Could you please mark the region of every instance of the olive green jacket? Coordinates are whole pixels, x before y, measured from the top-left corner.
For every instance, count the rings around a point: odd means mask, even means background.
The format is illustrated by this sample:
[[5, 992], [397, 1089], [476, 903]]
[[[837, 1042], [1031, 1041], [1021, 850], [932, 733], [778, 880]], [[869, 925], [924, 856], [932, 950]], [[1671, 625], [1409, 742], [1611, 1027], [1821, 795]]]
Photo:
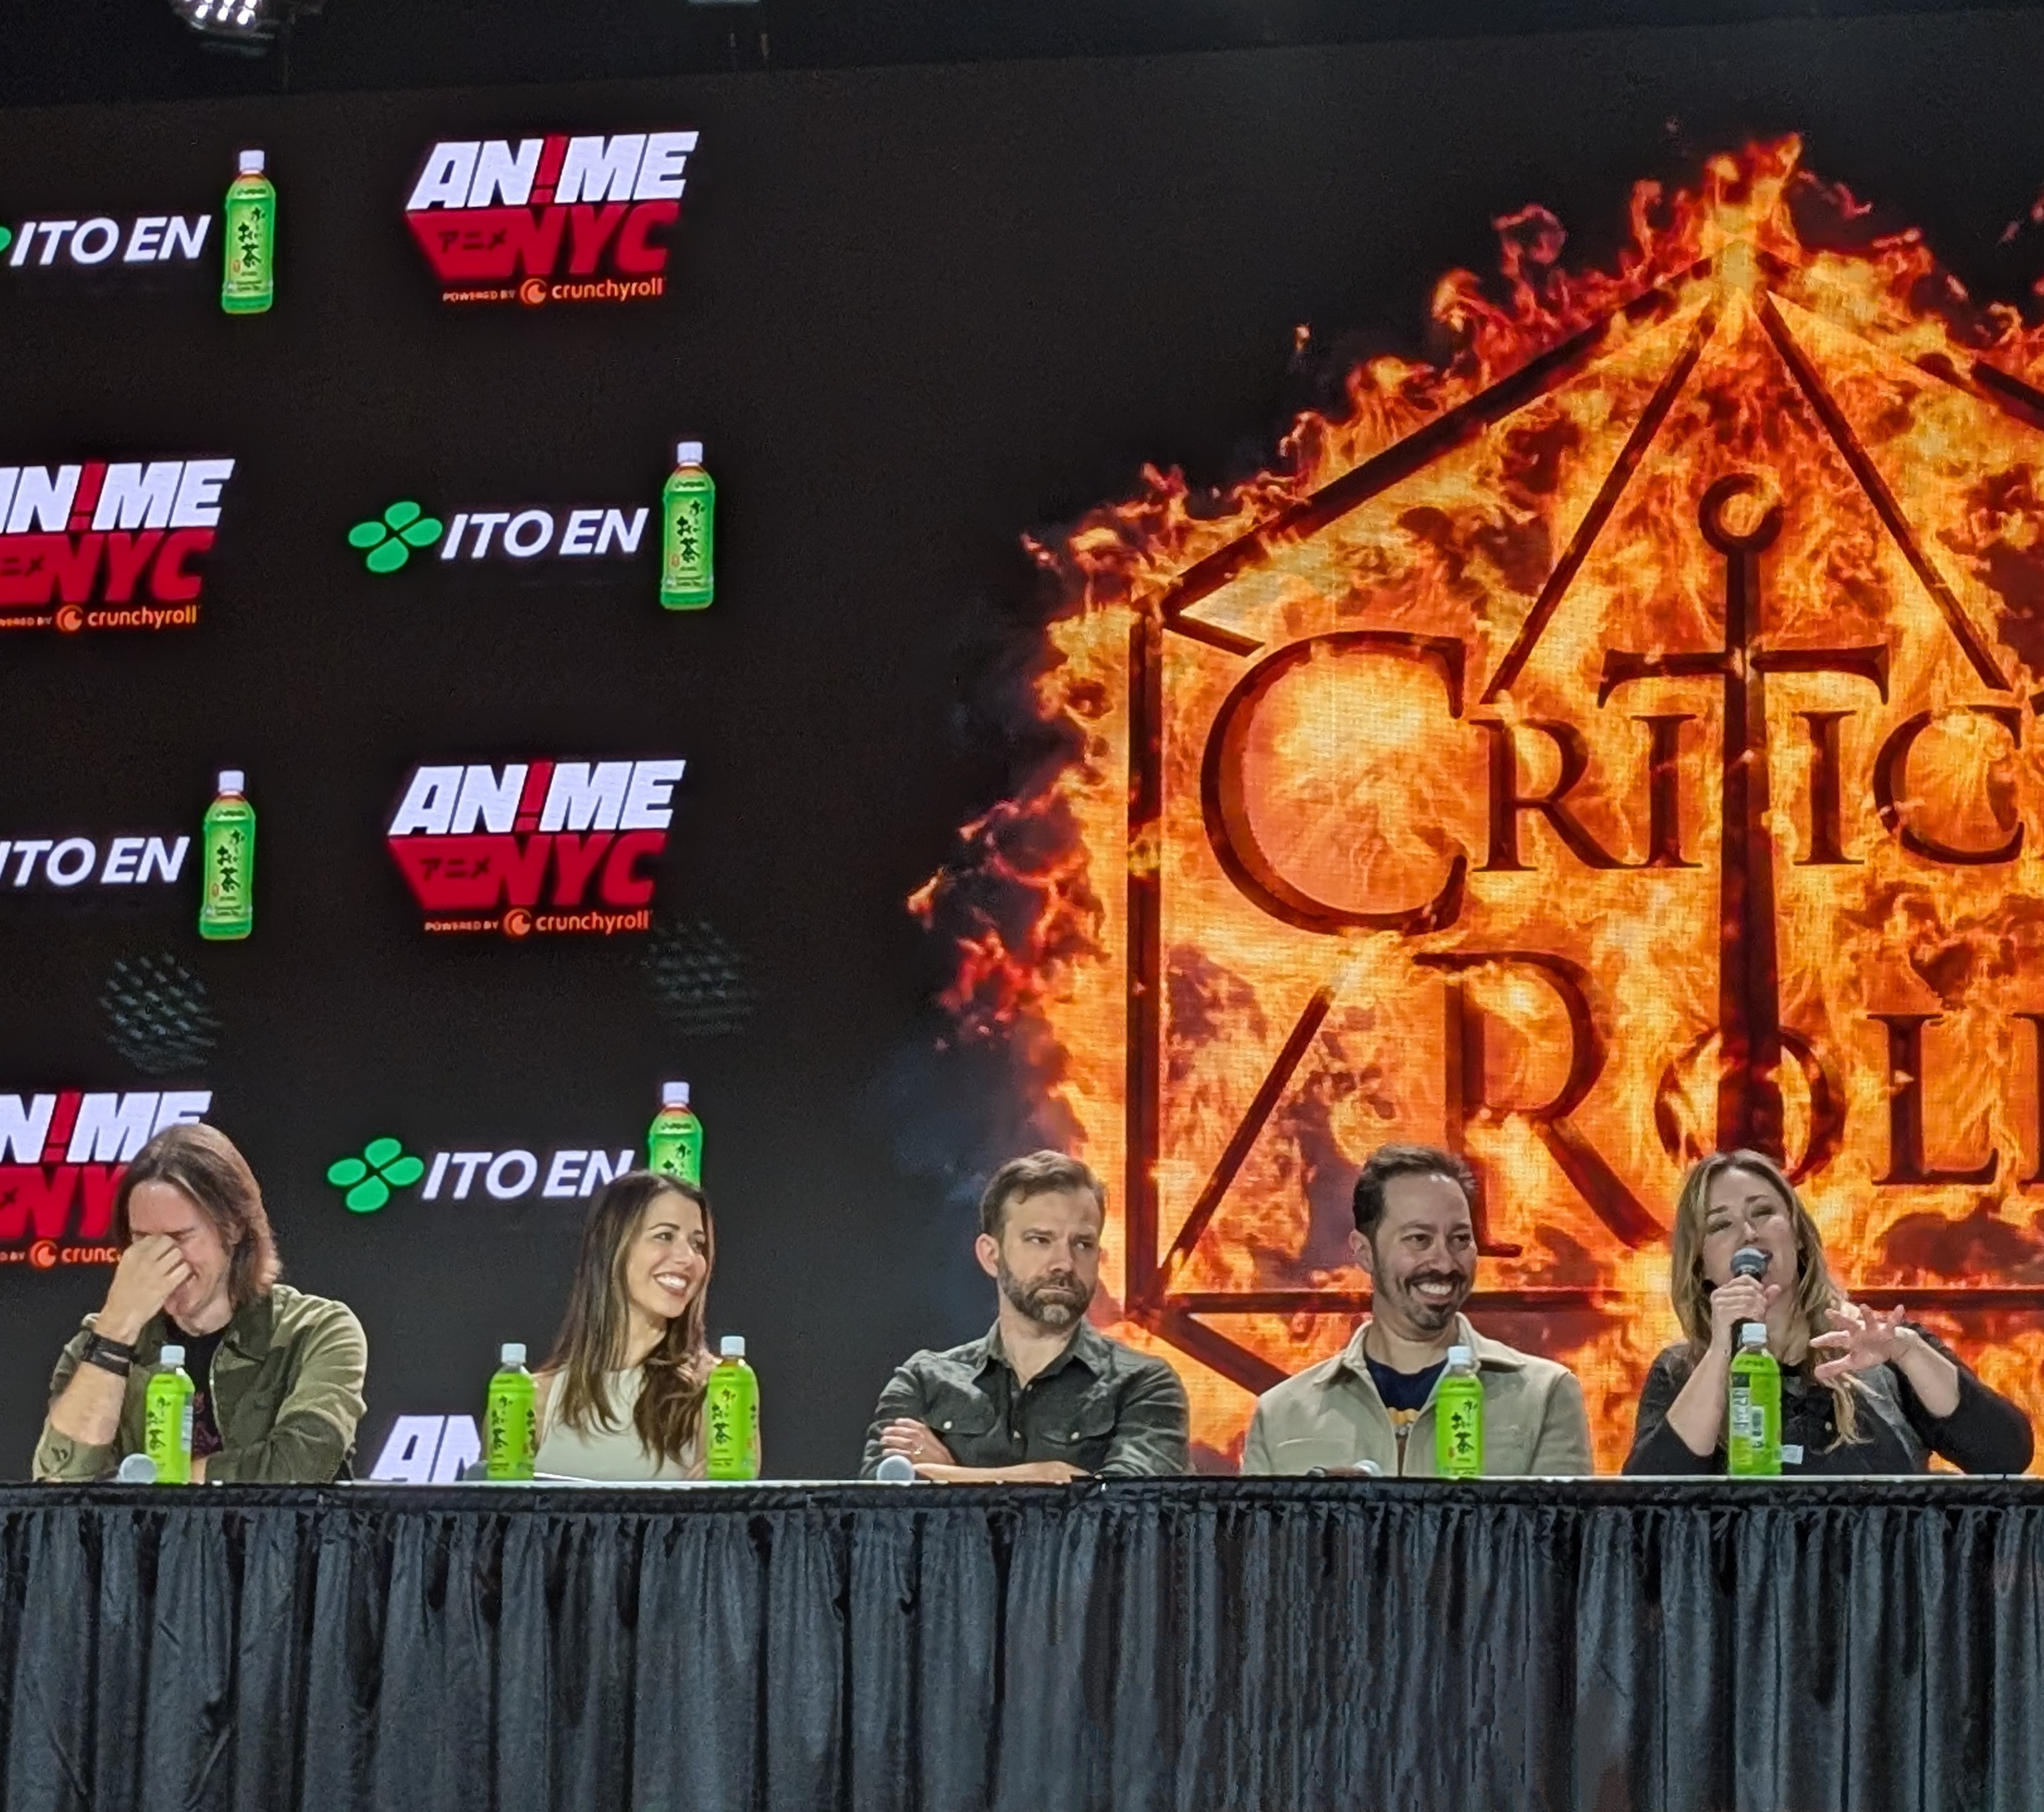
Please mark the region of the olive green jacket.
[[[1317, 1468], [1353, 1468], [1370, 1461], [1386, 1476], [1435, 1475], [1435, 1428], [1432, 1398], [1401, 1435], [1370, 1376], [1362, 1347], [1366, 1321], [1342, 1352], [1274, 1387], [1260, 1397], [1245, 1442], [1240, 1471], [1250, 1475], [1300, 1474]], [[1456, 1341], [1471, 1348], [1484, 1392], [1485, 1476], [1587, 1476], [1594, 1471], [1585, 1396], [1576, 1377], [1556, 1361], [1523, 1353], [1483, 1335], [1458, 1315]]]
[[[209, 1380], [213, 1414], [223, 1446], [206, 1461], [206, 1482], [329, 1483], [340, 1474], [352, 1450], [357, 1426], [365, 1411], [366, 1338], [357, 1317], [344, 1304], [279, 1285], [235, 1314], [214, 1355]], [[145, 1389], [167, 1337], [166, 1318], [159, 1314], [138, 1338], [115, 1441], [102, 1445], [82, 1443], [44, 1425], [33, 1463], [37, 1480], [82, 1483], [111, 1476], [125, 1456], [143, 1450]], [[51, 1383], [52, 1403], [63, 1392], [80, 1363], [96, 1318], [90, 1315], [60, 1357]]]

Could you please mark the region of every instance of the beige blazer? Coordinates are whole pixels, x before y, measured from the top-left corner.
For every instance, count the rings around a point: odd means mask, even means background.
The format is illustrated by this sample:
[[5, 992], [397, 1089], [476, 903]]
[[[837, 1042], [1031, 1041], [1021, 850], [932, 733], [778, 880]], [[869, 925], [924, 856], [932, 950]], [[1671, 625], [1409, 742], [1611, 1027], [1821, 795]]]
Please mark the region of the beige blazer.
[[[1434, 1411], [1431, 1397], [1401, 1442], [1364, 1361], [1365, 1322], [1341, 1353], [1275, 1386], [1259, 1398], [1247, 1438], [1240, 1469], [1244, 1475], [1301, 1474], [1316, 1468], [1353, 1468], [1370, 1460], [1386, 1475], [1430, 1476], [1435, 1473]], [[1457, 1339], [1472, 1348], [1485, 1392], [1485, 1472], [1486, 1476], [1586, 1476], [1594, 1471], [1585, 1399], [1578, 1380], [1558, 1362], [1523, 1353], [1482, 1335], [1458, 1315]]]

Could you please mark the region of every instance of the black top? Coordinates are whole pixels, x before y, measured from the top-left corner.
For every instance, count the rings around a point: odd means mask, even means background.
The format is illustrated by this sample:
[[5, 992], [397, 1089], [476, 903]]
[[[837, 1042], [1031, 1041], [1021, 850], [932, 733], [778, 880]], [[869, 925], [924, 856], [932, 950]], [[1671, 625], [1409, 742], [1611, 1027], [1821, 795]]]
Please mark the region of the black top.
[[226, 1326], [206, 1334], [188, 1334], [167, 1316], [167, 1330], [171, 1343], [182, 1344], [186, 1354], [182, 1369], [193, 1380], [194, 1389], [193, 1401], [192, 1457], [206, 1457], [221, 1450], [222, 1443], [213, 1403], [210, 1380], [213, 1358], [227, 1330]]
[[[1784, 1475], [1892, 1474], [1927, 1471], [1928, 1454], [1934, 1453], [1967, 1472], [2017, 1473], [2028, 1468], [2034, 1442], [2028, 1419], [2016, 1405], [1985, 1386], [1935, 1334], [1915, 1326], [1925, 1342], [1956, 1365], [1959, 1372], [1959, 1401], [1950, 1416], [1931, 1416], [1900, 1369], [1886, 1364], [1855, 1376], [1862, 1392], [1855, 1442], [1838, 1440], [1833, 1392], [1815, 1379], [1810, 1366], [1782, 1372], [1782, 1440], [1785, 1449], [1802, 1448], [1800, 1458], [1783, 1457]], [[1665, 1419], [1694, 1367], [1686, 1342], [1666, 1349], [1653, 1363], [1639, 1406], [1635, 1442], [1623, 1468], [1625, 1473], [1658, 1476], [1723, 1474], [1727, 1468], [1723, 1433], [1713, 1454], [1699, 1457]]]
[[997, 1325], [985, 1338], [951, 1349], [920, 1351], [897, 1369], [882, 1395], [867, 1441], [860, 1476], [874, 1478], [882, 1456], [881, 1434], [887, 1422], [900, 1418], [923, 1422], [944, 1442], [960, 1466], [987, 1468], [1061, 1459], [1087, 1472], [1108, 1476], [1162, 1476], [1187, 1472], [1189, 1407], [1184, 1388], [1170, 1365], [1108, 1338], [1082, 1322], [1064, 1351], [1024, 1385], [1007, 1359]]
[[1446, 1366], [1444, 1360], [1414, 1374], [1400, 1372], [1366, 1355], [1366, 1361], [1372, 1380], [1388, 1411], [1415, 1414], [1425, 1407], [1435, 1382]]

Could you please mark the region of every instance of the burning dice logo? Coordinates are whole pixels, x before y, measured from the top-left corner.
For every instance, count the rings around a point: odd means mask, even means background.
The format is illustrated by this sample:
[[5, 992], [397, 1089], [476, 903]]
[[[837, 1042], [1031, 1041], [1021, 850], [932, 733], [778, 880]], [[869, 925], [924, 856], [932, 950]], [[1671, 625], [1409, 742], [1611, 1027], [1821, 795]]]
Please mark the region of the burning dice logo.
[[2044, 1407], [2044, 1249], [2023, 1197], [2044, 1181], [2044, 907], [2027, 864], [2044, 819], [2044, 756], [2034, 720], [2044, 655], [2044, 344], [2008, 313], [1972, 311], [1912, 234], [1840, 252], [1804, 244], [1796, 223], [1838, 197], [1801, 172], [1794, 140], [1713, 160], [1699, 192], [1640, 201], [1636, 247], [1612, 276], [1562, 271], [1559, 224], [1537, 209], [1505, 222], [1505, 298], [1458, 273], [1435, 292], [1454, 356], [1439, 370], [1384, 359], [1351, 374], [1352, 415], [1297, 424], [1291, 466], [1196, 508], [1175, 477], [1045, 551], [1068, 585], [1037, 699], [1075, 753], [1048, 785], [971, 826], [966, 854], [912, 902], [961, 951], [951, 1003], [970, 1030], [1023, 1036], [1055, 1116], [1122, 1183], [1111, 1231], [1123, 1318], [1185, 1356], [1200, 1441], [1224, 1454], [1239, 1439], [1254, 1392], [1335, 1349], [1368, 1302], [1344, 1250], [1357, 1165], [1387, 1140], [1445, 1144], [1481, 1175], [1479, 1323], [1569, 1362], [1585, 1380], [1604, 1465], [1622, 1458], [1645, 1365], [1668, 1337], [1666, 1233], [1684, 1169], [1704, 1151], [1744, 1146], [1773, 1155], [1804, 1188], [1843, 1286], [1905, 1301], [1958, 1334], [1993, 1308], [1990, 1381]]

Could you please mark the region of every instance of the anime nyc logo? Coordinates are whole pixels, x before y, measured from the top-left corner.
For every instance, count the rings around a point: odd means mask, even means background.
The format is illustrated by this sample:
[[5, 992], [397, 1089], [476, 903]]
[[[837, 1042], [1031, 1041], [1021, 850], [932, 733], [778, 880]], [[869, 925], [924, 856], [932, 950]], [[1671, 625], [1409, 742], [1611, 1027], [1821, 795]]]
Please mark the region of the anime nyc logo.
[[498, 932], [516, 938], [533, 934], [642, 932], [650, 928], [655, 866], [663, 852], [673, 813], [672, 793], [686, 765], [679, 758], [590, 762], [540, 759], [503, 766], [421, 766], [413, 770], [386, 831], [389, 846], [424, 912], [425, 929], [437, 932]]
[[972, 1031], [1018, 1026], [1095, 1164], [1117, 1170], [1126, 1318], [1184, 1354], [1198, 1440], [1224, 1453], [1239, 1439], [1253, 1393], [1335, 1349], [1369, 1299], [1343, 1249], [1356, 1168], [1381, 1143], [1418, 1140], [1462, 1152], [1480, 1174], [1478, 1315], [1570, 1364], [1585, 1380], [1603, 1465], [1623, 1457], [1641, 1378], [1666, 1330], [1669, 1224], [1687, 1166], [1716, 1148], [1768, 1152], [1800, 1182], [1842, 1287], [1993, 1334], [1990, 1381], [2044, 1407], [2044, 341], [2011, 309], [1974, 309], [1913, 232], [1871, 240], [1858, 203], [1801, 173], [1794, 140], [1712, 160], [1700, 193], [1641, 192], [1633, 246], [1612, 275], [1563, 270], [1560, 225], [1537, 208], [1505, 222], [1504, 294], [1458, 272], [1435, 291], [1448, 363], [1371, 362], [1348, 374], [1352, 414], [1296, 424], [1286, 466], [1211, 500], [1168, 477], [1133, 502], [1097, 512], [1043, 556], [1066, 585], [1037, 697], [1074, 753], [1051, 781], [971, 825], [963, 858], [913, 902], [957, 943], [954, 1005]]
[[665, 293], [671, 232], [678, 220], [686, 165], [699, 140], [694, 131], [436, 142], [425, 155], [405, 204], [405, 218], [441, 284], [448, 302], [622, 301], [657, 298]]
[[0, 1093], [0, 1265], [25, 1264], [36, 1270], [78, 1263], [112, 1263], [117, 1256], [110, 1243], [113, 1196], [125, 1166], [151, 1136], [170, 1126], [198, 1122], [211, 1108], [211, 1090], [92, 1092], [65, 1089], [26, 1095]]
[[213, 547], [221, 515], [222, 493], [235, 472], [234, 459], [213, 457], [130, 463], [91, 461], [52, 466], [0, 465], [0, 629], [55, 628], [61, 632], [123, 628], [164, 629], [193, 627], [198, 620], [204, 558]]

